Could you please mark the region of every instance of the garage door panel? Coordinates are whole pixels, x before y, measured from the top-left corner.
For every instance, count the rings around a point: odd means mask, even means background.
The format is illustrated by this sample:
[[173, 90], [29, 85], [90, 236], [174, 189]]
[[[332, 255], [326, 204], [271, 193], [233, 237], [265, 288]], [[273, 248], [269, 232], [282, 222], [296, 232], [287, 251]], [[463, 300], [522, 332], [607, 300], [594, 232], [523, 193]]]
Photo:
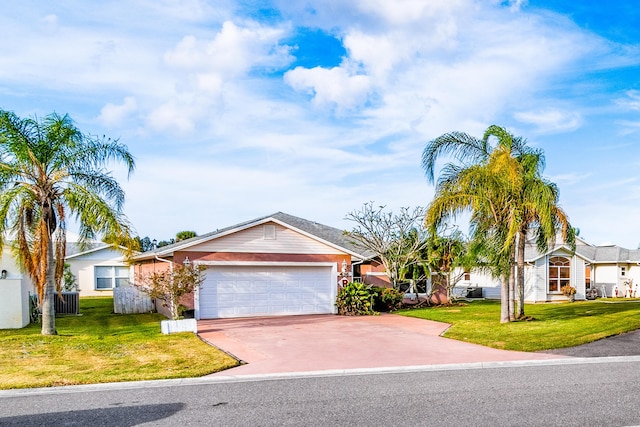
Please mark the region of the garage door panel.
[[330, 267], [273, 267], [217, 266], [208, 268], [206, 279], [199, 291], [200, 318], [243, 317], [277, 315], [330, 313], [334, 312], [333, 301], [335, 297], [335, 286]]

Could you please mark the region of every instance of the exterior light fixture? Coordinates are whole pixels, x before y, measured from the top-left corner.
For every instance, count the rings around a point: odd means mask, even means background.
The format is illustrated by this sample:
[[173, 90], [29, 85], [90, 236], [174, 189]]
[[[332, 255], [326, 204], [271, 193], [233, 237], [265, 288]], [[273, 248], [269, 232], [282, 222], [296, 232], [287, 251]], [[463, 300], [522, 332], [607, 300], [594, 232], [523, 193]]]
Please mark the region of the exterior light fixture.
[[191, 264], [191, 262], [188, 257], [187, 255], [183, 261], [183, 265], [188, 268]]
[[346, 259], [342, 261], [341, 270], [343, 276], [347, 276], [347, 269], [348, 265]]

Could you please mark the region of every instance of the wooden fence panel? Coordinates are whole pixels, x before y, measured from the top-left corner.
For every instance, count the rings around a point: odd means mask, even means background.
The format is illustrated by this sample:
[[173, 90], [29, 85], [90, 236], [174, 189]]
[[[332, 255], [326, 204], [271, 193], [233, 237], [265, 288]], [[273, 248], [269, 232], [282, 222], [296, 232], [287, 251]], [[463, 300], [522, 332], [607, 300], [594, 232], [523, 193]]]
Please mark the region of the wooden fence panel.
[[148, 313], [154, 311], [154, 307], [152, 299], [144, 292], [134, 287], [126, 286], [128, 287], [121, 287], [113, 289], [114, 307], [114, 312], [119, 314]]

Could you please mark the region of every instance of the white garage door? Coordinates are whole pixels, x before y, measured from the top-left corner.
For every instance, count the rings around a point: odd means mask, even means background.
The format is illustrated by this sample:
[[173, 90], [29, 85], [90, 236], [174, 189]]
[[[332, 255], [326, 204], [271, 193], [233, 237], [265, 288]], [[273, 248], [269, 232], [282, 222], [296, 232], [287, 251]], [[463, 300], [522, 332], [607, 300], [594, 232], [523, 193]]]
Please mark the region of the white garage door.
[[207, 268], [207, 276], [199, 291], [200, 319], [221, 318], [330, 313], [334, 313], [335, 288], [331, 267], [281, 267], [216, 266]]

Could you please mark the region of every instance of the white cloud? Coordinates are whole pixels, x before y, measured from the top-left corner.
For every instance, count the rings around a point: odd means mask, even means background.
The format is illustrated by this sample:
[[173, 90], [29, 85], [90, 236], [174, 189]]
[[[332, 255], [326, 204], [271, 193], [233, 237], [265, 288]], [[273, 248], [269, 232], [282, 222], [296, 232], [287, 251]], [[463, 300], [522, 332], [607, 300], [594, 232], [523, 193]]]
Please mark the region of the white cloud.
[[636, 111], [640, 110], [640, 91], [636, 90], [629, 90], [625, 93], [626, 97], [624, 98], [615, 99], [615, 103], [620, 106], [627, 110]]
[[336, 67], [329, 69], [318, 67], [311, 69], [307, 69], [300, 67], [296, 67], [295, 69], [287, 72], [284, 77], [286, 83], [296, 90], [308, 93], [312, 95], [314, 104], [320, 105], [335, 104], [340, 110], [345, 109], [351, 109], [360, 106], [366, 102], [368, 94], [371, 88], [370, 79], [368, 76], [359, 74], [351, 74], [342, 67]]
[[583, 125], [583, 120], [581, 116], [578, 112], [573, 112], [556, 109], [547, 109], [538, 111], [519, 112], [514, 114], [515, 119], [523, 123], [531, 124], [537, 127], [538, 132], [543, 133], [555, 133], [568, 132], [576, 129]]
[[201, 70], [215, 71], [226, 77], [233, 77], [242, 75], [254, 67], [265, 67], [280, 68], [291, 62], [292, 58], [287, 47], [278, 45], [278, 40], [283, 36], [284, 31], [278, 28], [273, 28], [252, 24], [245, 27], [241, 27], [227, 20], [212, 40], [199, 40], [193, 36], [185, 36], [182, 40], [174, 49], [167, 52], [164, 56], [165, 61], [171, 66], [188, 70], [186, 71]]
[[108, 103], [102, 108], [98, 119], [104, 126], [110, 127], [119, 125], [137, 110], [136, 98], [129, 96], [124, 98], [123, 103], [119, 105]]
[[42, 18], [41, 21], [42, 22], [49, 26], [53, 26], [55, 27], [58, 23], [58, 16], [54, 14], [49, 14]]

